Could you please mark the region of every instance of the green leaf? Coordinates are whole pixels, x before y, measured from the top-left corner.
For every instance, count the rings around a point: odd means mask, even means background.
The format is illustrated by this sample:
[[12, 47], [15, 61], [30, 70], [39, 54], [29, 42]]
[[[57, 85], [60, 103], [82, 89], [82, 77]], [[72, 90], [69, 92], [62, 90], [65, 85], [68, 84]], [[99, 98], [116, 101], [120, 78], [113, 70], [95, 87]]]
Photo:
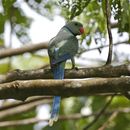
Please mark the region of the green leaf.
[[0, 74], [3, 74], [8, 72], [9, 67], [8, 63], [3, 63], [1, 64], [0, 65]]
[[93, 111], [96, 111], [102, 108], [105, 104], [106, 100], [105, 96], [103, 97], [98, 96], [94, 96], [92, 100], [92, 102], [91, 106]]
[[89, 47], [91, 44], [91, 40], [92, 40], [90, 36], [89, 40], [86, 41], [86, 43]]
[[6, 20], [4, 16], [1, 14], [0, 15], [0, 33], [1, 35], [4, 31], [4, 25]]
[[3, 39], [0, 38], [0, 47], [4, 45], [4, 43]]
[[4, 9], [4, 13], [7, 19], [9, 19], [11, 15], [12, 11], [11, 9], [12, 9], [14, 2], [16, 2], [16, 0], [2, 0], [2, 4]]
[[117, 108], [120, 107], [118, 108], [123, 107], [129, 107], [130, 106], [129, 102], [130, 104], [130, 102], [126, 97], [122, 96], [118, 97], [114, 97], [113, 102], [112, 100], [111, 107], [113, 108]]
[[37, 3], [41, 3], [42, 0], [36, 0]]

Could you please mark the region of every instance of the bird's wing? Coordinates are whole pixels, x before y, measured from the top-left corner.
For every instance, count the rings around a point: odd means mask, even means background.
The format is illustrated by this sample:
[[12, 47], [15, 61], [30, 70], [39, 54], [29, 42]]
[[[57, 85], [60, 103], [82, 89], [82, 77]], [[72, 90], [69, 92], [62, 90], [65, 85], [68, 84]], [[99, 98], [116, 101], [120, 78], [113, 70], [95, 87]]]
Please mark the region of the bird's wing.
[[57, 39], [52, 39], [50, 46], [48, 50], [49, 55], [51, 60], [51, 64], [56, 64], [60, 62], [67, 61], [65, 60], [70, 59], [77, 53], [78, 49], [78, 41], [76, 37], [72, 36], [71, 37], [61, 40], [62, 41], [57, 41]]

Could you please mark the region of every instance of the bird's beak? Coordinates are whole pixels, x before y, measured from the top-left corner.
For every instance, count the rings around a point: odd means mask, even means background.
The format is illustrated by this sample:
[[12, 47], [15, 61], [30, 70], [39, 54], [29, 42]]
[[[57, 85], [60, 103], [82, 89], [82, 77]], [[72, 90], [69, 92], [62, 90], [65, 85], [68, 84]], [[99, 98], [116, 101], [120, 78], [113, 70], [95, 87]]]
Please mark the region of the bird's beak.
[[79, 30], [81, 35], [82, 34], [84, 33], [84, 28], [82, 26]]

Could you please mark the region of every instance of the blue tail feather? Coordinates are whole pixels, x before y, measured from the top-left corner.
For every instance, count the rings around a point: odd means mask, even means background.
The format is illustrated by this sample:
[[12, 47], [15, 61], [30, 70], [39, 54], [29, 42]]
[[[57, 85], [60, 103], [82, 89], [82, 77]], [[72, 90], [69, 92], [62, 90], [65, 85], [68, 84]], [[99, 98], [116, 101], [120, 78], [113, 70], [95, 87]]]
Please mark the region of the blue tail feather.
[[[51, 116], [49, 123], [51, 125], [53, 125], [53, 122], [57, 120], [58, 118], [59, 110], [60, 106], [60, 102], [61, 98], [60, 96], [54, 96], [52, 109]], [[64, 79], [64, 72], [65, 62], [61, 62], [63, 63], [60, 63], [54, 66], [52, 69], [54, 77], [54, 79]]]
[[54, 96], [52, 109], [51, 118], [59, 117], [58, 116], [59, 110], [61, 97], [59, 96]]

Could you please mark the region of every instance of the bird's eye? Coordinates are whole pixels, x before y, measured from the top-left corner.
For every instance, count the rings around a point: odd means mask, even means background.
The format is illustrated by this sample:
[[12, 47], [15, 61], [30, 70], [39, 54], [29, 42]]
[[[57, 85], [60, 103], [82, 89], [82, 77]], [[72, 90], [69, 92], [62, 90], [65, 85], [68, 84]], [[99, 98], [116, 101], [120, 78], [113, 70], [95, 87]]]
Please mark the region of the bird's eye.
[[79, 23], [75, 23], [76, 27], [78, 24]]

